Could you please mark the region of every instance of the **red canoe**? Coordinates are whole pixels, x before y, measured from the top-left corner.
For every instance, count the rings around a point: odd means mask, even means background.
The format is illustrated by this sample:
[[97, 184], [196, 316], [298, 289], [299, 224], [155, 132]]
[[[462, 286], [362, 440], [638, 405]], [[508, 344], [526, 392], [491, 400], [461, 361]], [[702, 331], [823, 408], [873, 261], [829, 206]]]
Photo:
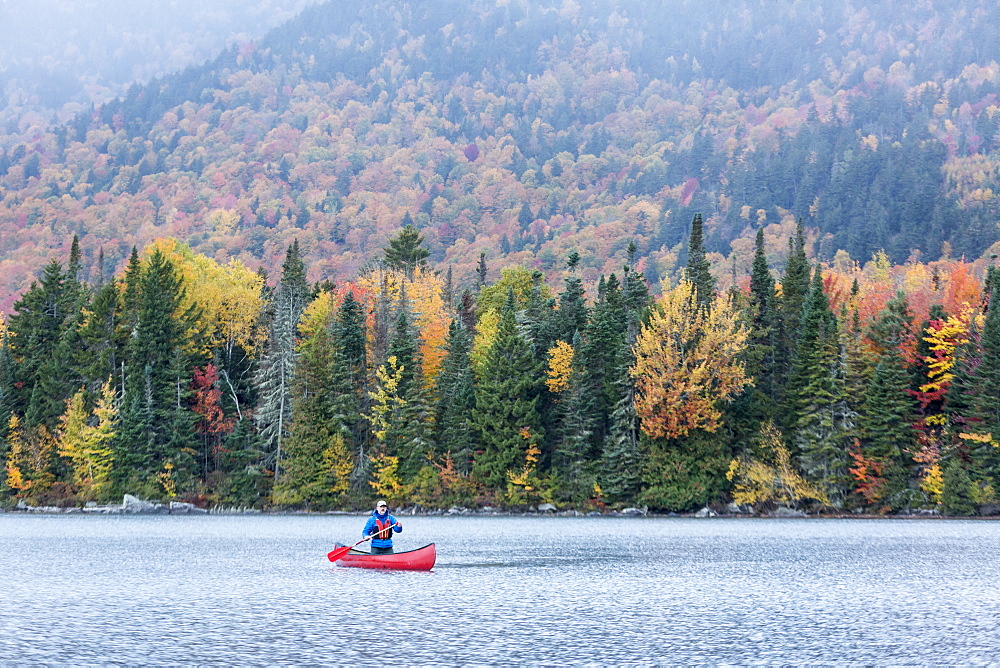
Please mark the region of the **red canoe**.
[[409, 570], [429, 570], [434, 566], [436, 559], [436, 549], [434, 543], [409, 551], [390, 554], [376, 555], [353, 549], [335, 562], [338, 566], [380, 569]]

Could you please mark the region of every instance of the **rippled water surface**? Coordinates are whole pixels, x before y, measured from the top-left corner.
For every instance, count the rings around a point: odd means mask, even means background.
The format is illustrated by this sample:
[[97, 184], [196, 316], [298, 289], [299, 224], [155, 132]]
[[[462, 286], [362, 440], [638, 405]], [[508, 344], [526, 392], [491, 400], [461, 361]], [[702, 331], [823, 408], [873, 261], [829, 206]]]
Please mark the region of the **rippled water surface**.
[[385, 572], [333, 567], [324, 556], [336, 543], [358, 540], [364, 517], [313, 516], [83, 517], [0, 514], [0, 659], [3, 663], [234, 664], [453, 664], [862, 663], [1000, 663], [1000, 522], [920, 521], [408, 517], [396, 551], [436, 542], [439, 562], [431, 573]]

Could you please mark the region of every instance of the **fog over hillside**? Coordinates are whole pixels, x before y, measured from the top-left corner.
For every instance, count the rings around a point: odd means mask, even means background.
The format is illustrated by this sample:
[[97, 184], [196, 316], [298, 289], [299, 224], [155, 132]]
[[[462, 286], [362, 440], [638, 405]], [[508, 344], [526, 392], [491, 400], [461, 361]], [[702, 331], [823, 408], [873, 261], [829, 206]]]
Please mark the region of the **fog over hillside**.
[[32, 108], [58, 110], [67, 104], [74, 111], [80, 103], [101, 102], [120, 93], [132, 82], [141, 82], [206, 61], [231, 44], [253, 39], [291, 18], [317, 0], [71, 0], [5, 0], [0, 3], [0, 110]]

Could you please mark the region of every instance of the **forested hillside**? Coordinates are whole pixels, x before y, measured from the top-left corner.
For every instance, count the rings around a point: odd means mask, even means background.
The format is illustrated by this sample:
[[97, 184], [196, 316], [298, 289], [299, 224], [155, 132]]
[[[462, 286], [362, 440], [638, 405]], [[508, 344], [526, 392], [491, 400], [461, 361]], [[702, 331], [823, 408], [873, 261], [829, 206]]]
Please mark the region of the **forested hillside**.
[[[975, 259], [997, 240], [996, 174], [999, 11], [993, 3], [971, 0], [943, 7], [933, 3], [731, 2], [710, 10], [696, 2], [568, 2], [327, 3], [315, 6], [256, 43], [242, 44], [205, 65], [134, 88], [123, 100], [99, 106], [64, 126], [47, 126], [28, 113], [0, 139], [0, 279], [6, 307], [69, 236], [79, 233], [86, 275], [123, 268], [130, 248], [172, 234], [218, 260], [234, 258], [275, 271], [291, 238], [299, 239], [311, 279], [352, 275], [408, 220], [425, 235], [432, 259], [469, 283], [481, 251], [494, 262], [537, 267], [550, 276], [572, 249], [581, 254], [581, 275], [589, 283], [623, 263], [626, 244], [635, 240], [641, 269], [654, 285], [676, 272], [692, 213], [704, 214], [707, 246], [722, 274], [748, 274], [753, 234], [763, 226], [771, 263], [779, 267], [796, 216], [807, 225], [810, 253], [829, 261], [839, 249], [862, 262], [884, 248], [893, 262], [949, 256]], [[94, 265], [103, 246], [106, 267]]]
[[321, 509], [363, 507], [378, 493], [397, 504], [523, 506], [544, 502], [596, 510], [640, 504], [663, 510], [691, 510], [710, 502], [799, 507], [830, 512], [995, 512], [1000, 478], [1000, 336], [997, 169], [1000, 152], [1000, 9], [989, 3], [728, 2], [709, 9], [697, 2], [439, 2], [320, 3], [258, 41], [237, 45], [210, 63], [152, 81], [57, 126], [27, 113], [0, 138], [0, 335], [0, 502], [75, 505], [133, 494], [199, 503]]

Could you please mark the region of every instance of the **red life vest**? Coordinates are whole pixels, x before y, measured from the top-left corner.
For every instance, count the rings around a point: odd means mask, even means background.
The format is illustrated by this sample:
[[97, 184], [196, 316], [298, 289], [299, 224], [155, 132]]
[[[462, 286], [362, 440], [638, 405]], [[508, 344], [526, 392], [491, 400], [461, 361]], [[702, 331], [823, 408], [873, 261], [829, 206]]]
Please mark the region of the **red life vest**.
[[378, 529], [375, 533], [375, 539], [386, 540], [392, 540], [392, 528], [393, 524], [388, 517], [384, 522], [376, 518], [375, 521], [377, 529]]

